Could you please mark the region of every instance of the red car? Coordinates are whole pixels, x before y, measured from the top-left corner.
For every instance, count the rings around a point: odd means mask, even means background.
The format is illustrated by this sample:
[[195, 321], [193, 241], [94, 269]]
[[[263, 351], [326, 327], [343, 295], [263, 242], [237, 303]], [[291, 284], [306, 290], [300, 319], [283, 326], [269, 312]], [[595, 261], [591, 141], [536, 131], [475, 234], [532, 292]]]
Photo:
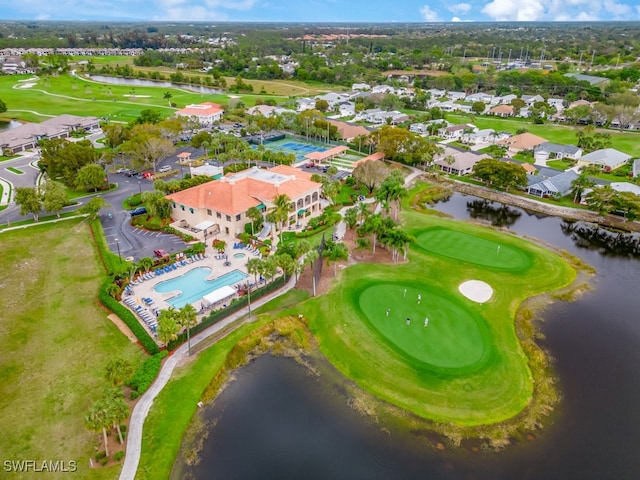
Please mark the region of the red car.
[[164, 249], [157, 249], [153, 252], [155, 256], [159, 258], [163, 258], [169, 255]]

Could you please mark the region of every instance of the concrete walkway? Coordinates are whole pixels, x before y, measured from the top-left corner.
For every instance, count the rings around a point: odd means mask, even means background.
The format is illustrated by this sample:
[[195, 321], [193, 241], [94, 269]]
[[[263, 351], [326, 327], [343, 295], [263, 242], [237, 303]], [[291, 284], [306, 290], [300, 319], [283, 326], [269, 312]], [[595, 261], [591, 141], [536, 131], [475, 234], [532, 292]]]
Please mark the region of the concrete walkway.
[[[188, 344], [183, 344], [166, 359], [156, 380], [140, 399], [133, 410], [128, 429], [128, 435], [125, 459], [119, 479], [124, 480], [134, 480], [139, 462], [141, 453], [142, 437], [144, 422], [154, 400], [168, 382], [175, 368], [183, 360], [188, 357]], [[248, 314], [248, 308], [244, 308], [196, 335], [191, 340], [192, 350], [197, 345], [226, 327], [232, 323]], [[251, 308], [255, 309], [294, 288], [296, 281], [295, 277], [291, 277], [289, 281], [280, 289], [252, 303]]]

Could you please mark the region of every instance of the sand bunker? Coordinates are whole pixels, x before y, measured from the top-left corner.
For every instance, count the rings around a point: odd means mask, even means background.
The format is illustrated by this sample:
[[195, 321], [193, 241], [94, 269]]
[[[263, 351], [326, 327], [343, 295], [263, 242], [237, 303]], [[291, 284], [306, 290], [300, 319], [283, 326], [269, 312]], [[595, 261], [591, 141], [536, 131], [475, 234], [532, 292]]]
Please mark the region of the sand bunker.
[[458, 288], [461, 294], [467, 298], [477, 303], [485, 303], [493, 296], [493, 288], [485, 282], [477, 280], [469, 280], [460, 284]]

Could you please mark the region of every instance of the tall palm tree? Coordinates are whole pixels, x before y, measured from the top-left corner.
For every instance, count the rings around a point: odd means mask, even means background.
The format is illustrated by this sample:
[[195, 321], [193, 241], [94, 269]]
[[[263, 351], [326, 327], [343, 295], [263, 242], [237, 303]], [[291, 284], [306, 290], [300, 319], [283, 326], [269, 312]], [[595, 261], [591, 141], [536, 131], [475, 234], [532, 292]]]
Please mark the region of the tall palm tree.
[[166, 344], [173, 340], [177, 339], [177, 333], [179, 329], [177, 322], [177, 312], [172, 306], [169, 309], [161, 310], [158, 316], [158, 337], [162, 342]]
[[186, 328], [188, 344], [188, 354], [190, 357], [190, 328], [196, 325], [197, 321], [197, 313], [195, 308], [190, 304], [185, 304], [179, 311], [177, 317], [177, 323], [180, 328]]
[[85, 417], [85, 424], [89, 430], [98, 432], [102, 431], [106, 457], [109, 458], [109, 453], [107, 439], [107, 430], [112, 424], [112, 419], [110, 415], [109, 410], [103, 400], [94, 403]]
[[348, 248], [345, 243], [339, 242], [340, 243], [331, 242], [329, 246], [323, 253], [327, 259], [328, 263], [334, 263], [334, 277], [337, 276], [337, 267], [338, 261], [343, 260], [347, 260], [349, 255]]
[[262, 219], [262, 213], [256, 206], [249, 208], [246, 213], [246, 215], [251, 221], [251, 228], [252, 236], [256, 235], [255, 234], [254, 229], [254, 225], [257, 221]]
[[279, 194], [274, 197], [273, 202], [274, 206], [272, 210], [275, 218], [279, 225], [280, 237], [280, 243], [282, 243], [282, 235], [284, 226], [284, 222], [288, 220], [291, 200], [288, 195], [284, 194]]
[[120, 426], [121, 422], [128, 418], [130, 411], [129, 407], [124, 398], [122, 390], [116, 388], [106, 390], [101, 401], [104, 405], [104, 406], [108, 411], [110, 419], [113, 421], [113, 426], [116, 430], [118, 434], [120, 444], [124, 443]]
[[576, 203], [579, 196], [580, 196], [584, 193], [585, 189], [589, 188], [595, 185], [595, 182], [590, 179], [586, 173], [581, 173], [578, 177], [573, 180], [571, 184], [574, 195], [573, 202]]
[[144, 269], [145, 272], [149, 272], [149, 271], [154, 264], [154, 260], [152, 258], [148, 257], [142, 257], [138, 262], [139, 267]]
[[311, 274], [312, 278], [313, 296], [316, 297], [316, 284], [315, 275], [313, 271], [313, 267], [316, 261], [319, 257], [319, 253], [316, 249], [312, 249], [305, 255], [304, 260], [304, 265], [310, 265], [312, 270]]
[[247, 261], [247, 272], [250, 274], [254, 274], [254, 284], [257, 285], [257, 276], [262, 270], [263, 259], [258, 258], [252, 258]]

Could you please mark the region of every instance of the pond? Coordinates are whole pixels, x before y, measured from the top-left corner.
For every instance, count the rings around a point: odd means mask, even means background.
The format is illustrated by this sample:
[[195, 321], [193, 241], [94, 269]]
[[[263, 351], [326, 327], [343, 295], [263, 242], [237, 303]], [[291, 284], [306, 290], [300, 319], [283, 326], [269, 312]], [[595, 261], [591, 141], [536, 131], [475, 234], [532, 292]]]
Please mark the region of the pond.
[[331, 379], [310, 377], [304, 368], [287, 359], [262, 357], [239, 371], [237, 377], [212, 405], [203, 409], [203, 417], [218, 420], [205, 443], [200, 465], [187, 468], [178, 464], [173, 476], [189, 473], [196, 479], [221, 478], [248, 479], [254, 478], [305, 479], [347, 478], [352, 479], [545, 479], [640, 479], [640, 456], [637, 452], [637, 431], [640, 424], [640, 313], [640, 261], [627, 252], [611, 250], [604, 244], [592, 244], [575, 233], [574, 226], [558, 218], [547, 217], [456, 193], [448, 202], [435, 207], [460, 219], [473, 219], [502, 225], [521, 236], [530, 236], [571, 252], [595, 267], [594, 289], [574, 303], [555, 303], [544, 312], [544, 346], [553, 353], [563, 398], [553, 424], [544, 429], [540, 437], [497, 453], [427, 449], [411, 432], [380, 429], [351, 410], [341, 387]]
[[22, 123], [14, 120], [10, 120], [6, 121], [0, 119], [0, 132], [7, 131], [18, 127], [23, 124]]
[[101, 75], [87, 75], [88, 77], [97, 82], [108, 84], [129, 86], [136, 87], [148, 87], [173, 88], [187, 90], [195, 93], [208, 94], [224, 94], [222, 90], [204, 86], [172, 83], [174, 82], [148, 80], [144, 79], [136, 79], [117, 77], [113, 77]]

